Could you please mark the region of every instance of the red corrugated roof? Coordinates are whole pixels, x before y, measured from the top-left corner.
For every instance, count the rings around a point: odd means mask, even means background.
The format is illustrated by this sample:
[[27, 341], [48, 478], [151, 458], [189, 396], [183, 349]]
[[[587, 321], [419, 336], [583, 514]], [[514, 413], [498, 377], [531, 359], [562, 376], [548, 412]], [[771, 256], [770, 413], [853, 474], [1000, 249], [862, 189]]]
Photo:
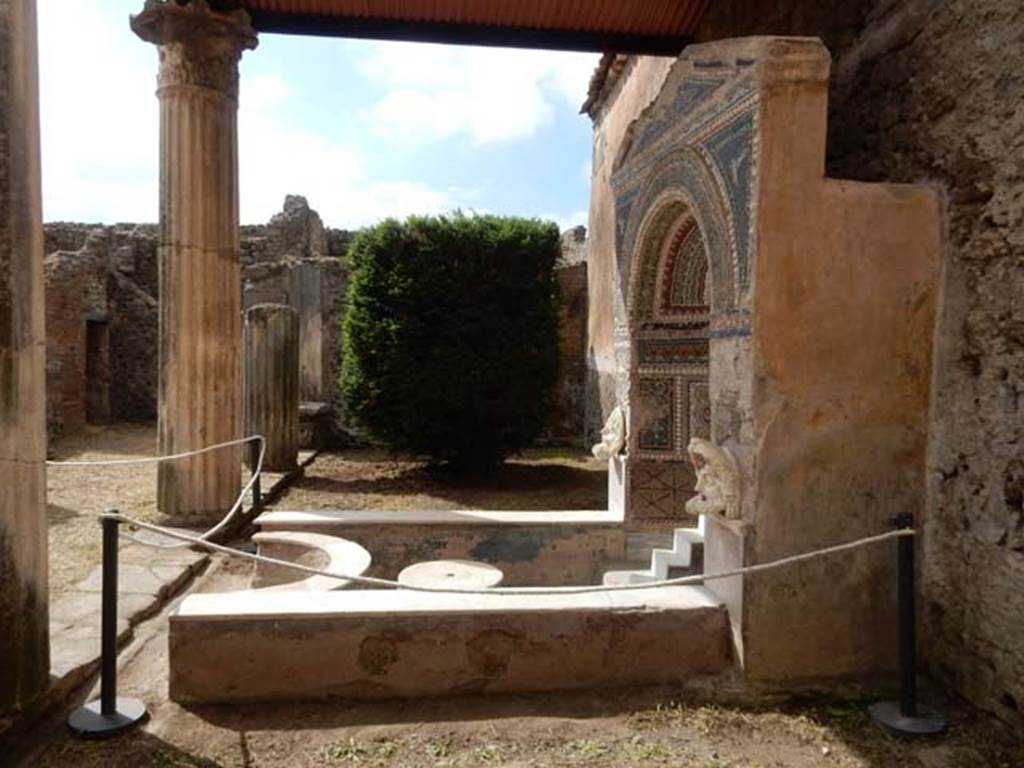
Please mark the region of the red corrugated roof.
[[392, 38], [397, 39], [436, 39], [440, 42], [472, 42], [476, 35], [486, 44], [502, 44], [502, 40], [538, 48], [544, 40], [563, 43], [553, 47], [582, 47], [609, 50], [601, 41], [631, 43], [633, 48], [664, 48], [668, 53], [689, 39], [711, 0], [240, 0], [252, 15], [255, 26], [262, 31]]

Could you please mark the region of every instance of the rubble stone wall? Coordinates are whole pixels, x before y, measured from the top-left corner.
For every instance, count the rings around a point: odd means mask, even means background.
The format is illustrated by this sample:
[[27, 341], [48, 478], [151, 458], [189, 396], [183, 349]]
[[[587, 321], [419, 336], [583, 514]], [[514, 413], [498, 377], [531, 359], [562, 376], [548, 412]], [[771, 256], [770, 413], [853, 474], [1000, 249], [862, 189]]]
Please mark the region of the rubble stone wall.
[[[109, 419], [145, 422], [156, 418], [158, 381], [158, 226], [149, 224], [100, 225], [57, 222], [45, 225], [47, 324], [47, 410], [49, 439], [87, 424], [86, 403], [88, 387], [86, 329], [89, 321], [106, 323], [109, 335]], [[330, 442], [338, 446], [361, 440], [361, 433], [346, 415], [338, 381], [342, 348], [341, 324], [345, 306], [348, 273], [343, 259], [354, 233], [327, 228], [302, 196], [287, 196], [283, 210], [266, 225], [242, 226], [241, 253], [244, 308], [263, 303], [278, 303], [295, 307], [313, 335], [319, 322], [321, 360], [307, 366], [321, 375], [318, 399], [331, 405], [335, 415]], [[583, 345], [586, 303], [585, 229], [569, 231], [563, 239], [565, 254], [559, 277], [564, 303], [562, 311], [563, 374], [559, 384], [557, 406], [544, 439], [548, 444], [582, 445], [583, 379]]]

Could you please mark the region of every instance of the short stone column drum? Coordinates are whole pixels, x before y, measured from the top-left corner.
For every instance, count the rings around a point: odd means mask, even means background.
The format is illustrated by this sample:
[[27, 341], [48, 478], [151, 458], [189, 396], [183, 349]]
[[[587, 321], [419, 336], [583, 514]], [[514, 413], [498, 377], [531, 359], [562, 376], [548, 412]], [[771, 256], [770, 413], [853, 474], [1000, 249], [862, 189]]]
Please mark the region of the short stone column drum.
[[265, 471], [286, 472], [296, 468], [299, 439], [299, 316], [291, 307], [275, 304], [258, 304], [245, 313], [244, 330], [244, 425], [246, 435], [263, 435], [266, 439]]

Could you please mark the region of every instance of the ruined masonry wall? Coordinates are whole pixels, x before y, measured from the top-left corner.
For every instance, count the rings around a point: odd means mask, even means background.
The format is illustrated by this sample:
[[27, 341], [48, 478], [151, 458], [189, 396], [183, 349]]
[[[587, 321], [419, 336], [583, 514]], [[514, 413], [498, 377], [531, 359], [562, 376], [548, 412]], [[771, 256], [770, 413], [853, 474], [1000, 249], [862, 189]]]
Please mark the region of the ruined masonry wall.
[[[87, 361], [86, 324], [89, 320], [107, 323], [109, 338], [109, 419], [145, 422], [156, 418], [158, 379], [158, 225], [124, 224], [111, 225], [54, 222], [45, 225], [47, 332], [47, 426], [51, 441], [65, 431], [81, 428], [86, 422]], [[340, 346], [340, 314], [344, 298], [344, 281], [335, 276], [344, 272], [342, 258], [352, 233], [327, 229], [302, 197], [288, 196], [284, 210], [265, 225], [242, 227], [241, 253], [244, 306], [267, 302], [288, 303], [291, 275], [299, 263], [314, 263], [324, 275], [322, 303], [324, 355], [323, 399], [336, 405], [340, 402], [335, 363], [326, 359]]]
[[[87, 320], [106, 322], [109, 339], [109, 419], [145, 422], [156, 418], [158, 378], [158, 226], [146, 224], [101, 225], [58, 222], [45, 225], [47, 332], [47, 424], [51, 441], [65, 431], [80, 429], [87, 421]], [[302, 196], [287, 196], [283, 210], [266, 225], [242, 226], [241, 253], [244, 308], [263, 303], [308, 304], [319, 280], [319, 317], [321, 348], [319, 394], [305, 391], [303, 399], [315, 399], [332, 404], [335, 415], [333, 442], [340, 445], [360, 438], [346, 413], [338, 384], [342, 346], [341, 327], [347, 287], [347, 272], [343, 259], [353, 236], [351, 232], [326, 228]], [[550, 444], [583, 446], [584, 346], [587, 311], [586, 230], [580, 227], [563, 235], [563, 263], [558, 275], [562, 298], [560, 333], [564, 365], [556, 393], [556, 407], [542, 441]]]
[[1024, 4], [995, 0], [968, 2], [914, 2], [898, 7], [878, 2], [854, 42], [838, 53], [829, 142], [829, 170], [860, 179], [929, 180], [947, 192], [949, 237], [944, 310], [937, 339], [928, 475], [928, 519], [923, 556], [925, 601], [922, 607], [928, 662], [933, 671], [971, 698], [1024, 729], [1024, 105]]

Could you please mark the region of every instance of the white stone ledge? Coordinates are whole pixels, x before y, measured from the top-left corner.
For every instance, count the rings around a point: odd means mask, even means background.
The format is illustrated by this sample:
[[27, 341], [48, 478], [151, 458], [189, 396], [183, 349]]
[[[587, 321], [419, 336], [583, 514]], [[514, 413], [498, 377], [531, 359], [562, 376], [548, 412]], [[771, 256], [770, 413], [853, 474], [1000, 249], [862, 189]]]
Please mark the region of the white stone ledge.
[[471, 595], [451, 593], [424, 593], [405, 590], [351, 590], [340, 592], [287, 592], [247, 591], [217, 594], [193, 594], [184, 599], [171, 619], [172, 623], [191, 622], [233, 622], [245, 620], [276, 621], [297, 621], [313, 619], [370, 617], [379, 616], [519, 614], [528, 613], [611, 613], [719, 608], [724, 603], [704, 588], [697, 586], [672, 586], [627, 591], [574, 594], [543, 594], [545, 588], [537, 588], [537, 594], [501, 594]]
[[622, 526], [623, 518], [621, 512], [602, 510], [541, 511], [486, 511], [476, 510], [454, 511], [364, 511], [327, 510], [323, 511], [274, 511], [263, 514], [254, 522], [264, 530], [310, 529], [321, 526], [334, 527], [341, 525], [460, 525], [543, 526]]

